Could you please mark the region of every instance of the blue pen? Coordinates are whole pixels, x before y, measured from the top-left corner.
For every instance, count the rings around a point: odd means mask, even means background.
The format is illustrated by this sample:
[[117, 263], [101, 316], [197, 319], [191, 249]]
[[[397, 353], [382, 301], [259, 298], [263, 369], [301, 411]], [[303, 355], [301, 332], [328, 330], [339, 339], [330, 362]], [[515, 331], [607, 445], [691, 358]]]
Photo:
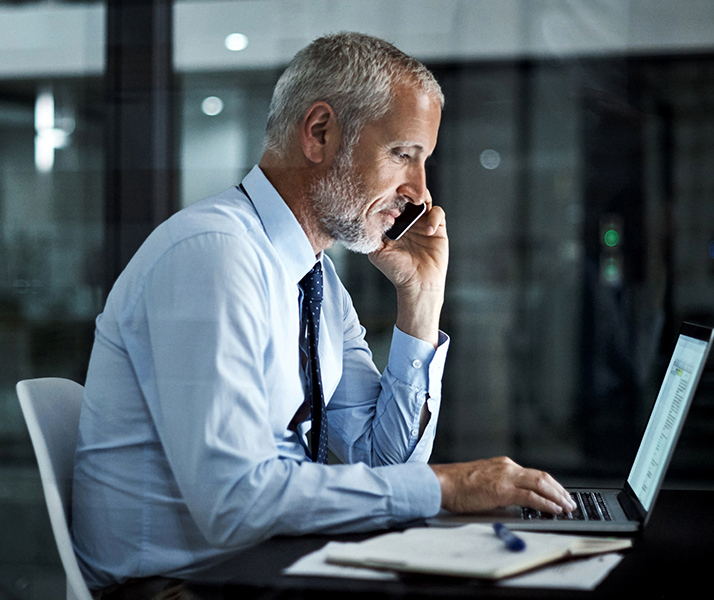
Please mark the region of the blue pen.
[[515, 535], [504, 525], [500, 523], [494, 523], [493, 526], [496, 536], [503, 541], [509, 550], [516, 552], [524, 550], [526, 546], [525, 541]]

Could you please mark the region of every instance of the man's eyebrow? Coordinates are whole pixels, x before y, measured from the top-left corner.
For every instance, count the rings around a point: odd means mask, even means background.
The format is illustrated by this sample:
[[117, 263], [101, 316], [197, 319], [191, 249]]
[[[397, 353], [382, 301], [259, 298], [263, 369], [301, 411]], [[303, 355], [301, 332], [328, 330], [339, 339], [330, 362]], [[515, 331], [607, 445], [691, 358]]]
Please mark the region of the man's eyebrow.
[[[385, 148], [387, 148], [391, 151], [401, 148], [406, 148], [415, 149], [419, 153], [425, 153], [426, 151], [425, 146], [419, 142], [415, 141], [410, 141], [407, 140], [403, 141], [395, 141], [388, 144]], [[425, 160], [427, 160], [433, 155], [433, 151], [432, 153], [427, 154]]]
[[395, 141], [390, 144], [391, 148], [406, 147], [411, 147], [423, 151], [424, 149], [423, 145], [415, 141]]
[[420, 154], [425, 152], [425, 147], [421, 143], [414, 141], [396, 141], [389, 144], [389, 149], [392, 150], [403, 148], [413, 150]]

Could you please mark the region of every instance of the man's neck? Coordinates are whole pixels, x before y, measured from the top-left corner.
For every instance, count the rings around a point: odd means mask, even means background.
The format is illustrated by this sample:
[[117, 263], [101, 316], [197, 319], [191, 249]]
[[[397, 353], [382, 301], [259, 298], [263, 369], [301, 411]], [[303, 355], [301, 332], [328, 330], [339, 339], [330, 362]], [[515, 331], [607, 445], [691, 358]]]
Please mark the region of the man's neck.
[[295, 165], [266, 153], [258, 165], [265, 176], [291, 210], [308, 237], [316, 256], [321, 252], [332, 245], [333, 240], [321, 231], [310, 200], [310, 191], [313, 187], [316, 175], [306, 168], [300, 165]]

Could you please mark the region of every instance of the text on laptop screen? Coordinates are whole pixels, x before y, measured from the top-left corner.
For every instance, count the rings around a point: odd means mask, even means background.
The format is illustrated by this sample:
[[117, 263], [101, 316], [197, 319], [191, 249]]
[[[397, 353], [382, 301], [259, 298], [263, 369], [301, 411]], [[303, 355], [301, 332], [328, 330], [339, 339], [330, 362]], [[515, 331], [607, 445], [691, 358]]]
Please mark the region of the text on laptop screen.
[[651, 416], [627, 481], [645, 509], [649, 511], [667, 465], [670, 450], [676, 439], [686, 407], [694, 390], [694, 385], [707, 353], [707, 344], [703, 341], [684, 335], [680, 335]]

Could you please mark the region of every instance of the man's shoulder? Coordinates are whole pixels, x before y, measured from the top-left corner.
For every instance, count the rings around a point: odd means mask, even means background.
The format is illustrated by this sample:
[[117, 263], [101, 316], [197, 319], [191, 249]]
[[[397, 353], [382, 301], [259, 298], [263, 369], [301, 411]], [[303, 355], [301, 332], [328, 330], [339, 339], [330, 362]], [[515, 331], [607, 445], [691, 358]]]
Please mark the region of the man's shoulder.
[[257, 228], [262, 229], [260, 220], [250, 200], [235, 187], [231, 187], [223, 192], [196, 202], [184, 208], [171, 217], [167, 222], [170, 235], [174, 242], [178, 241], [183, 238], [202, 233], [223, 233], [231, 235], [239, 235], [244, 234]]
[[182, 256], [184, 252], [194, 253], [201, 251], [208, 254], [214, 262], [226, 254], [213, 250], [227, 245], [233, 248], [232, 255], [245, 257], [249, 253], [257, 256], [271, 255], [270, 243], [265, 234], [260, 219], [249, 201], [237, 188], [232, 188], [220, 194], [199, 201], [179, 211], [154, 230], [131, 261], [141, 274], [150, 272], [155, 265], [172, 256]]
[[[130, 304], [139, 294], [145, 282], [159, 265], [171, 264], [200, 262], [204, 271], [223, 268], [226, 257], [240, 257], [240, 264], [248, 262], [259, 265], [272, 260], [272, 251], [259, 219], [249, 202], [235, 187], [218, 195], [202, 200], [182, 209], [156, 228], [144, 242], [122, 273], [115, 285], [111, 295], [122, 303]], [[231, 264], [238, 264], [234, 259]]]

